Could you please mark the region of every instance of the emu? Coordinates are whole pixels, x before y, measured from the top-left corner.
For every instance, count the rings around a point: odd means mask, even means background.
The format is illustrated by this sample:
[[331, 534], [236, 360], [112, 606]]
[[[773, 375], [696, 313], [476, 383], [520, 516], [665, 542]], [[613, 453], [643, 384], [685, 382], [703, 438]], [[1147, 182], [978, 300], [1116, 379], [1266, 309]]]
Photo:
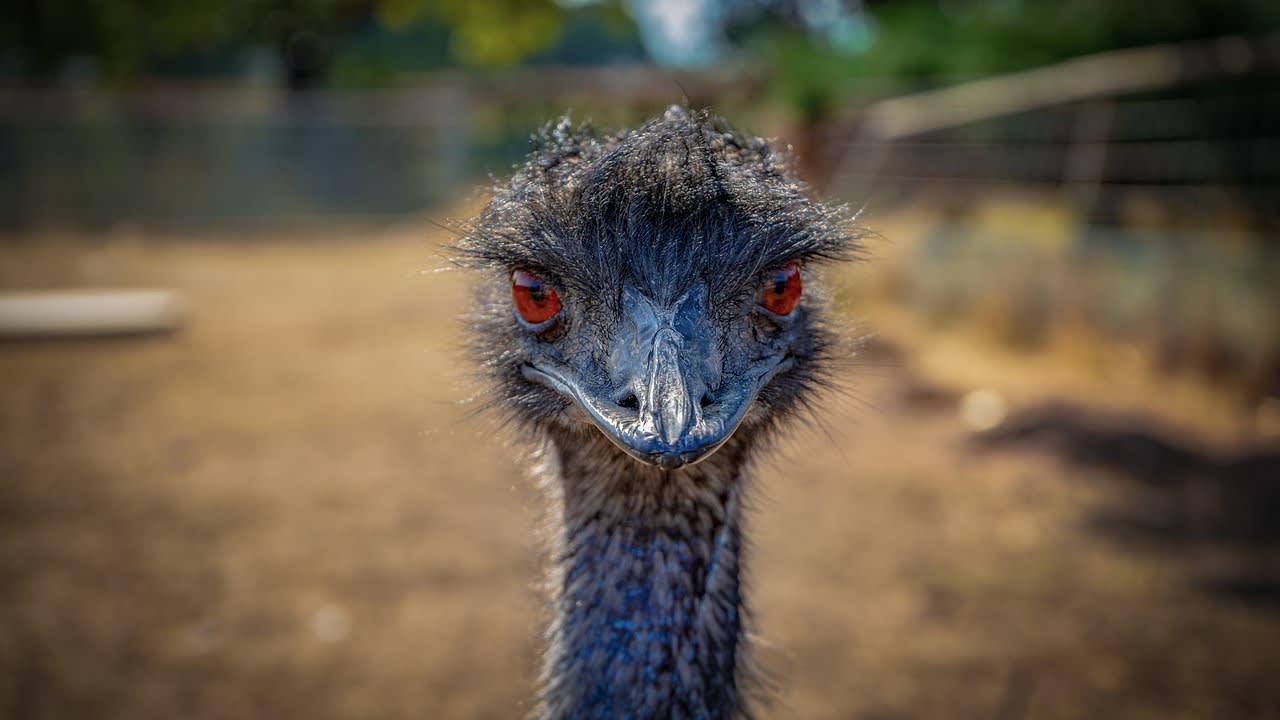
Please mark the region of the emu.
[[749, 468], [786, 420], [805, 410], [828, 379], [839, 335], [825, 322], [826, 309], [811, 275], [814, 266], [852, 256], [857, 240], [839, 209], [813, 201], [791, 171], [789, 156], [703, 112], [676, 106], [636, 129], [605, 136], [565, 119], [543, 131], [530, 158], [494, 196], [458, 243], [460, 262], [482, 273], [469, 341], [484, 376], [487, 403], [537, 442], [538, 469], [553, 506], [551, 593], [552, 611], [536, 718], [671, 718], [707, 720], [748, 716], [755, 683], [744, 636], [748, 621], [742, 586], [744, 496]]

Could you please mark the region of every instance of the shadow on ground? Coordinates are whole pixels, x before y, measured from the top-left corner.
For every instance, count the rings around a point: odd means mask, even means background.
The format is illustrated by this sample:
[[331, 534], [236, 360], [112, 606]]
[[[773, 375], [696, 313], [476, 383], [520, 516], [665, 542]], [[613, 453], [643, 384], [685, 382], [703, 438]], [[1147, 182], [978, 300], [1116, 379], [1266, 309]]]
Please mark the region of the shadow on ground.
[[[1018, 411], [995, 429], [975, 436], [974, 447], [984, 452], [1025, 446], [1052, 452], [1068, 464], [1126, 484], [1130, 491], [1120, 496], [1126, 498], [1092, 514], [1088, 521], [1090, 528], [1120, 542], [1151, 549], [1182, 552], [1192, 547], [1213, 547], [1243, 554], [1280, 545], [1280, 447], [1240, 447], [1224, 450], [1209, 449], [1191, 437], [1138, 414], [1110, 414], [1063, 402], [1048, 402]], [[1280, 574], [1266, 562], [1243, 574], [1199, 578], [1193, 584], [1205, 592], [1280, 612]]]

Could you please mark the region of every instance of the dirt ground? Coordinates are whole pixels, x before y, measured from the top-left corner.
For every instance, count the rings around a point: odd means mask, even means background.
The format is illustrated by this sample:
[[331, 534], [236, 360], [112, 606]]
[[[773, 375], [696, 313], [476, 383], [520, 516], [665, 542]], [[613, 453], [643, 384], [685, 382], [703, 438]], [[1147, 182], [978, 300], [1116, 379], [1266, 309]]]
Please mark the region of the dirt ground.
[[[523, 472], [520, 450], [466, 404], [470, 371], [458, 349], [458, 315], [469, 300], [465, 274], [442, 272], [438, 229], [371, 232], [356, 240], [294, 238], [161, 242], [125, 237], [72, 241], [12, 239], [0, 248], [0, 287], [159, 286], [180, 289], [190, 307], [186, 327], [170, 336], [0, 343], [0, 718], [516, 718], [528, 709], [544, 618], [540, 594], [542, 497]], [[1190, 432], [1096, 398], [1022, 391], [1006, 423], [981, 436], [967, 430], [955, 408], [966, 387], [944, 387], [919, 372], [916, 353], [884, 341], [869, 345], [845, 374], [846, 392], [829, 396], [820, 429], [799, 429], [759, 472], [750, 524], [750, 576], [758, 652], [776, 687], [763, 718], [931, 719], [936, 718], [1280, 718], [1280, 450], [1274, 445], [1209, 445]]]

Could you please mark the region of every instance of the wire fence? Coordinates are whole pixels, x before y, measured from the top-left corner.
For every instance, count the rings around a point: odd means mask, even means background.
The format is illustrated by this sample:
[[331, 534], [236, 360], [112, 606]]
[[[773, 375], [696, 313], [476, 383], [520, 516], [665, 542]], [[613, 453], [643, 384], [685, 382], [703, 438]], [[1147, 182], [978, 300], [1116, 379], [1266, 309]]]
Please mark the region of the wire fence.
[[[1189, 224], [1210, 211], [1235, 214], [1257, 228], [1275, 228], [1280, 219], [1280, 96], [1261, 84], [1242, 83], [1226, 95], [1185, 88], [1174, 97], [1097, 100], [1034, 111], [895, 141], [883, 149], [879, 141], [854, 138], [845, 148], [852, 169], [836, 179], [833, 189], [839, 194], [887, 204], [918, 197], [969, 198], [994, 190], [1016, 189], [1057, 195], [1076, 204], [1085, 216], [1100, 222], [1117, 222], [1125, 199], [1145, 195]], [[880, 152], [873, 174], [865, 176], [857, 172], [859, 159]]]
[[1185, 201], [1198, 195], [1216, 202], [1225, 194], [1241, 200], [1258, 226], [1274, 226], [1280, 217], [1274, 201], [1280, 188], [1280, 127], [1280, 34], [1251, 37], [1229, 36], [1206, 42], [1120, 50], [1074, 59], [1060, 64], [882, 100], [858, 116], [854, 130], [846, 134], [842, 157], [831, 184], [845, 196], [983, 192], [993, 185], [1065, 191], [1091, 220], [1115, 221], [1106, 201], [1129, 190], [1156, 192]]
[[[1042, 73], [1014, 77], [1017, 93], [993, 94], [1001, 79], [980, 82], [977, 94], [951, 88], [844, 110], [849, 123], [826, 128], [827, 176], [813, 178], [831, 197], [878, 212], [941, 208], [949, 220], [922, 240], [910, 271], [907, 300], [930, 318], [970, 317], [980, 308], [1001, 307], [1006, 333], [1017, 342], [1038, 343], [1049, 328], [1068, 322], [1084, 323], [1109, 340], [1141, 339], [1164, 367], [1190, 367], [1239, 379], [1250, 398], [1280, 395], [1280, 127], [1280, 53], [1273, 42], [1250, 49], [1250, 63], [1225, 62], [1220, 41], [1214, 63], [1201, 61], [1192, 79], [1134, 55], [1118, 56], [1130, 76], [1100, 82], [1092, 65], [1088, 81], [1062, 88], [1063, 103]], [[591, 71], [536, 70], [495, 80], [463, 76], [428, 77], [412, 87], [389, 90], [300, 94], [266, 88], [161, 88], [129, 93], [0, 90], [0, 229], [10, 233], [45, 228], [108, 229], [124, 224], [186, 231], [414, 219], [468, 194], [490, 174], [502, 176], [527, 152], [530, 132], [569, 108], [607, 128], [631, 124], [684, 95], [694, 106], [711, 106], [746, 128], [761, 115], [759, 79], [737, 74], [677, 78], [622, 68]], [[1045, 228], [979, 222], [980, 209], [1006, 197], [1062, 208], [1067, 242], [1045, 242]]]
[[[1272, 64], [1240, 72], [1117, 96], [1098, 96], [983, 118], [981, 108], [950, 106], [927, 96], [918, 115], [925, 130], [898, 134], [875, 130], [875, 106], [846, 132], [843, 157], [828, 185], [828, 192], [875, 213], [929, 209], [945, 218], [913, 247], [901, 299], [934, 322], [985, 325], [1010, 344], [1043, 345], [1064, 328], [1091, 333], [1102, 342], [1136, 348], [1162, 370], [1200, 373], [1232, 386], [1248, 404], [1280, 396], [1280, 93], [1280, 75]], [[1049, 209], [1037, 217], [1012, 212], [993, 220], [990, 208], [1003, 202]], [[965, 94], [948, 92], [948, 101], [964, 102]], [[936, 120], [949, 114], [963, 119], [953, 124]]]
[[191, 228], [286, 223], [302, 219], [402, 217], [445, 200], [471, 179], [472, 155], [484, 151], [471, 145], [465, 94], [446, 88], [429, 88], [412, 92], [300, 95], [264, 90], [155, 91], [127, 94], [9, 92], [0, 96], [0, 226], [19, 229], [53, 225], [95, 229], [126, 222]]
[[609, 128], [631, 124], [688, 94], [698, 104], [727, 101], [753, 91], [756, 82], [735, 72], [723, 76], [674, 75], [643, 68], [536, 69], [495, 76], [438, 73], [397, 89], [294, 92], [272, 87], [160, 87], [126, 92], [0, 89], [0, 231], [55, 226], [97, 230], [122, 223], [181, 230], [255, 226], [267, 229], [337, 221], [376, 221], [412, 217], [468, 194], [487, 174], [504, 175], [528, 152], [530, 133], [569, 110]]

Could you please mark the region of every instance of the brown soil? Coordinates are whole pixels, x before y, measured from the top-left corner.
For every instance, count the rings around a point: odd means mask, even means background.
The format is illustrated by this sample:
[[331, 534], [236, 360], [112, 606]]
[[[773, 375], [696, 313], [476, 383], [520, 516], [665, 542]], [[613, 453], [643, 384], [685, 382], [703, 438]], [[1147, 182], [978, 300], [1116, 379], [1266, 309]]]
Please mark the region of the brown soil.
[[[542, 496], [522, 471], [520, 449], [464, 402], [470, 370], [457, 348], [457, 317], [470, 299], [462, 273], [438, 273], [440, 232], [415, 229], [371, 234], [356, 241], [12, 241], [0, 250], [0, 287], [160, 285], [181, 290], [191, 309], [185, 329], [171, 336], [0, 343], [0, 718], [513, 718], [529, 708], [543, 617], [539, 590]], [[1099, 412], [1091, 397], [1017, 398], [1011, 418], [993, 434], [976, 437], [959, 421], [956, 393], [915, 374], [912, 354], [874, 343], [846, 373], [847, 392], [830, 396], [819, 429], [798, 429], [759, 474], [751, 523], [750, 575], [760, 657], [777, 687], [764, 718], [1280, 718], [1280, 466], [1273, 448], [1206, 449], [1198, 437], [1134, 413]]]

